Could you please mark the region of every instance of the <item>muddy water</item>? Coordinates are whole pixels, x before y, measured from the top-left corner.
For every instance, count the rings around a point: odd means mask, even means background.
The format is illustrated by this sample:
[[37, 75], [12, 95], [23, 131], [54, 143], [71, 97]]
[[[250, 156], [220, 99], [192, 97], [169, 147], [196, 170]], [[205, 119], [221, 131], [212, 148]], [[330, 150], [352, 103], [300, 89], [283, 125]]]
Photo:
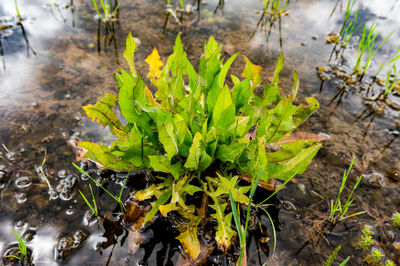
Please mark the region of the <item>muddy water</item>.
[[[16, 243], [12, 228], [29, 239], [28, 246], [32, 251], [33, 263], [37, 265], [54, 265], [65, 263], [72, 265], [104, 264], [117, 265], [171, 265], [178, 262], [181, 248], [173, 239], [176, 233], [163, 219], [138, 236], [123, 229], [123, 224], [114, 213], [119, 212], [118, 205], [101, 191], [95, 190], [103, 220], [99, 223], [90, 219], [86, 213], [88, 209], [78, 193], [79, 188], [88, 196], [88, 181], [70, 166], [76, 157], [67, 142], [71, 138], [108, 142], [110, 137], [107, 132], [93, 124], [84, 115], [80, 106], [93, 102], [106, 92], [118, 92], [113, 75], [119, 63], [125, 67], [122, 57], [126, 35], [130, 32], [141, 42], [135, 57], [137, 69], [143, 74], [147, 69], [144, 59], [156, 47], [164, 59], [171, 52], [176, 35], [182, 30], [183, 42], [191, 61], [196, 65], [202, 49], [202, 41], [212, 35], [224, 45], [224, 57], [239, 52], [263, 67], [262, 76], [266, 79], [272, 76], [275, 62], [281, 51], [286, 57], [281, 86], [289, 89], [291, 85], [291, 72], [296, 69], [301, 79], [299, 100], [312, 95], [320, 101], [321, 109], [300, 127], [303, 131], [329, 134], [329, 138], [305, 174], [296, 177], [296, 182], [278, 194], [279, 205], [273, 216], [278, 230], [276, 253], [272, 255], [272, 235], [262, 239], [255, 237], [250, 239], [248, 255], [250, 264], [295, 265], [320, 265], [338, 245], [342, 246], [337, 262], [351, 255], [350, 265], [362, 265], [365, 252], [356, 248], [362, 223], [375, 226], [375, 246], [381, 248], [387, 257], [399, 263], [400, 252], [394, 243], [400, 241], [399, 231], [390, 227], [390, 215], [400, 209], [399, 178], [400, 164], [399, 128], [398, 113], [391, 111], [377, 114], [373, 109], [368, 109], [358, 89], [345, 88], [340, 91], [341, 81], [335, 76], [324, 82], [318, 77], [316, 68], [322, 66], [349, 68], [356, 52], [356, 47], [347, 49], [342, 59], [334, 59], [328, 64], [333, 45], [326, 43], [326, 35], [340, 29], [344, 16], [345, 1], [292, 1], [287, 5], [288, 14], [276, 21], [266, 21], [263, 27], [257, 25], [262, 15], [262, 0], [227, 1], [223, 7], [215, 0], [202, 5], [199, 12], [184, 16], [184, 22], [179, 26], [170, 18], [163, 39], [164, 1], [120, 1], [119, 19], [107, 27], [93, 19], [95, 13], [90, 1], [38, 1], [18, 0], [23, 20], [19, 24], [13, 1], [1, 1], [0, 6], [0, 25], [7, 25], [0, 32], [1, 47], [0, 68], [0, 188], [1, 194], [0, 217], [0, 249], [3, 255]], [[368, 213], [338, 225], [321, 238], [318, 234], [328, 215], [330, 200], [335, 199], [343, 173], [354, 155], [357, 160], [349, 181], [352, 185], [358, 175], [366, 175], [356, 194], [350, 213], [363, 210]], [[359, 21], [378, 24], [380, 40], [397, 28], [400, 8], [397, 1], [371, 1], [358, 3], [354, 9], [359, 10]], [[376, 57], [371, 72], [396, 52], [400, 32], [395, 32]], [[99, 180], [112, 180], [104, 184], [116, 195], [121, 187], [121, 177], [105, 172], [93, 170]], [[230, 261], [214, 251], [207, 264], [226, 264]], [[231, 70], [238, 75], [245, 61], [240, 57]], [[124, 198], [129, 197], [127, 188], [123, 194]]]

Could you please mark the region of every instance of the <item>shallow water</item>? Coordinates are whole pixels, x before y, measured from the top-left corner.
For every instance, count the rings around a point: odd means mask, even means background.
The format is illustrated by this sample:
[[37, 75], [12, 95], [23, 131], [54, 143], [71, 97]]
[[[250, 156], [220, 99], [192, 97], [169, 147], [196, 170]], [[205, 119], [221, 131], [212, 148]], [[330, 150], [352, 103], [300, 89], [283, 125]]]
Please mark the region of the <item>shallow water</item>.
[[[400, 251], [392, 244], [400, 241], [399, 230], [389, 227], [391, 214], [400, 208], [399, 179], [400, 163], [399, 128], [398, 113], [390, 110], [381, 115], [369, 111], [358, 90], [351, 90], [339, 95], [340, 79], [335, 77], [322, 83], [316, 72], [317, 67], [327, 66], [333, 45], [326, 43], [326, 35], [340, 29], [345, 14], [339, 5], [330, 17], [337, 1], [319, 0], [291, 1], [286, 8], [290, 12], [279, 21], [275, 22], [268, 37], [270, 27], [257, 28], [263, 1], [239, 0], [226, 1], [223, 11], [215, 0], [201, 6], [200, 14], [185, 15], [183, 25], [178, 25], [170, 18], [163, 40], [164, 2], [153, 0], [120, 1], [119, 19], [108, 28], [94, 20], [95, 13], [90, 1], [72, 1], [18, 0], [19, 8], [23, 18], [21, 27], [18, 23], [13, 1], [1, 1], [0, 9], [0, 25], [7, 25], [7, 29], [0, 30], [2, 53], [0, 60], [0, 187], [1, 194], [0, 217], [0, 250], [5, 251], [9, 245], [16, 243], [12, 228], [21, 233], [34, 235], [28, 245], [33, 250], [33, 263], [37, 265], [54, 265], [65, 263], [70, 265], [107, 264], [132, 265], [138, 263], [150, 265], [172, 265], [178, 260], [180, 247], [173, 239], [175, 231], [162, 220], [144, 232], [138, 248], [134, 246], [135, 236], [124, 231], [113, 212], [118, 212], [118, 205], [101, 191], [96, 190], [101, 211], [107, 219], [100, 224], [93, 222], [89, 227], [85, 215], [87, 209], [78, 192], [78, 187], [88, 195], [87, 182], [70, 164], [76, 159], [72, 149], [66, 142], [71, 138], [108, 142], [110, 138], [106, 131], [93, 124], [85, 116], [80, 106], [92, 103], [106, 92], [118, 92], [113, 75], [119, 63], [126, 66], [122, 56], [128, 31], [141, 41], [134, 60], [139, 73], [148, 70], [144, 60], [156, 46], [164, 60], [171, 52], [176, 35], [181, 31], [184, 45], [194, 66], [202, 52], [202, 42], [212, 34], [224, 47], [224, 57], [239, 52], [263, 67], [262, 76], [266, 80], [272, 77], [275, 63], [281, 51], [285, 54], [285, 67], [281, 83], [282, 88], [290, 88], [292, 70], [299, 72], [301, 84], [298, 100], [311, 96], [316, 97], [322, 107], [300, 129], [307, 132], [324, 133], [330, 136], [305, 174], [296, 177], [297, 183], [305, 184], [305, 192], [296, 184], [291, 184], [276, 197], [283, 202], [274, 217], [278, 230], [277, 252], [272, 256], [272, 240], [267, 241], [266, 252], [248, 253], [250, 264], [295, 265], [321, 265], [338, 245], [342, 246], [337, 262], [351, 256], [348, 265], [360, 265], [365, 254], [356, 248], [360, 235], [360, 224], [376, 225], [376, 245], [381, 247], [388, 258], [400, 263]], [[366, 210], [367, 213], [336, 227], [324, 238], [315, 239], [317, 230], [328, 216], [330, 200], [336, 197], [343, 171], [347, 168], [354, 155], [357, 160], [350, 179], [351, 185], [359, 174], [381, 173], [382, 177], [366, 178], [357, 191], [351, 212]], [[369, 1], [356, 4], [360, 22], [378, 23], [380, 41], [391, 32], [395, 32], [377, 55], [369, 74], [373, 75], [380, 64], [396, 52], [400, 34], [396, 27], [400, 22], [398, 1]], [[344, 52], [344, 60], [332, 59], [331, 63], [345, 69], [350, 67], [357, 51], [355, 47]], [[214, 252], [207, 264], [226, 264], [227, 260]], [[232, 73], [240, 73], [245, 60], [238, 57], [232, 68]], [[107, 182], [107, 188], [118, 194], [122, 182]], [[251, 239], [250, 250], [256, 250], [259, 239]], [[68, 249], [59, 249], [63, 243], [67, 243]], [[172, 238], [163, 239], [165, 232]], [[105, 177], [111, 174], [98, 172]], [[129, 197], [127, 189], [123, 197]]]

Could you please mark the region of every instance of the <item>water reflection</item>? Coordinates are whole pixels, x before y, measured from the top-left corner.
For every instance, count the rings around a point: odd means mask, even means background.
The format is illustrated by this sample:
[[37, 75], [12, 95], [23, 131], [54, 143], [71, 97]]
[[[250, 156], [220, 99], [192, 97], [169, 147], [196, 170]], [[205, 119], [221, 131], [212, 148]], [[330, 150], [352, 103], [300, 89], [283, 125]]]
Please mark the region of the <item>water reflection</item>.
[[64, 23], [68, 23], [68, 21], [71, 21], [71, 27], [75, 27], [76, 23], [76, 19], [75, 10], [74, 0], [69, 0], [69, 2], [64, 2], [63, 0], [60, 4], [59, 1], [55, 1], [46, 3], [46, 7], [48, 8], [51, 15], [52, 15], [54, 19], [58, 21], [60, 18]]
[[116, 60], [116, 64], [119, 65], [118, 46], [118, 44], [116, 30], [121, 27], [117, 17], [115, 20], [108, 21], [104, 22], [99, 19], [98, 21], [97, 32], [97, 51], [98, 55], [101, 55], [103, 51], [105, 55], [106, 55], [109, 48], [113, 49], [115, 60]]

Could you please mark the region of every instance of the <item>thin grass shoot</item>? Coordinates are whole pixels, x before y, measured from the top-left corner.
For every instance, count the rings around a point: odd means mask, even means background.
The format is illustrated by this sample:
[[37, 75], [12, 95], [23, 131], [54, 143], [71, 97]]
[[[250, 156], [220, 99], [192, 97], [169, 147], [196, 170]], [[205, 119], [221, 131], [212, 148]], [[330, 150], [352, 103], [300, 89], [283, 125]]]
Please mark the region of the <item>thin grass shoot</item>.
[[[118, 202], [123, 212], [126, 212], [126, 208], [125, 208], [124, 204], [121, 199], [122, 191], [123, 190], [126, 183], [126, 180], [125, 181], [123, 187], [122, 187], [118, 197], [115, 196], [109, 191], [105, 188], [96, 180], [89, 175], [89, 174], [74, 163], [72, 163], [76, 169], [77, 169], [91, 179], [95, 184], [101, 188], [112, 198], [117, 202]], [[127, 177], [126, 179], [129, 177], [127, 175]]]
[[87, 205], [95, 216], [97, 217], [98, 215], [98, 209], [94, 194], [93, 195], [93, 191], [91, 185], [89, 184], [90, 191], [91, 191], [93, 206], [92, 205], [89, 201], [85, 196], [81, 190], [79, 190], [79, 192]]
[[342, 179], [341, 185], [335, 202], [332, 201], [331, 204], [329, 220], [334, 224], [338, 221], [342, 221], [351, 217], [353, 217], [365, 213], [365, 211], [358, 212], [350, 215], [346, 215], [349, 207], [353, 201], [353, 196], [354, 192], [360, 183], [362, 178], [362, 176], [359, 177], [356, 182], [344, 205], [343, 206], [340, 198], [351, 170], [353, 166], [355, 161], [355, 157], [353, 157], [352, 161], [347, 171], [345, 169]]
[[28, 251], [25, 237], [24, 239], [20, 236], [18, 234], [13, 227], [13, 232], [17, 240], [18, 244], [18, 253], [19, 253], [24, 256], [22, 260], [19, 256], [12, 255], [8, 255], [8, 257], [16, 258], [17, 259], [21, 261], [27, 260], [28, 258]]

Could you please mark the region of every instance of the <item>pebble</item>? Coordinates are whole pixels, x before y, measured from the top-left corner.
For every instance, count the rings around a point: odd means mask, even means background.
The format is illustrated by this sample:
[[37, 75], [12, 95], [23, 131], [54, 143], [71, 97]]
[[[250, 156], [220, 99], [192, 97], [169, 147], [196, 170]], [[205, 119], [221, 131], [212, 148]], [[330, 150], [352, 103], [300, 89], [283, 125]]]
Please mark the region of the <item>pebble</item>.
[[362, 175], [362, 182], [368, 186], [372, 188], [378, 189], [382, 187], [383, 187], [385, 182], [384, 177], [382, 174], [376, 172], [372, 172], [374, 173], [366, 174]]
[[61, 261], [65, 261], [70, 254], [77, 249], [83, 244], [87, 237], [87, 233], [80, 229], [79, 229], [75, 231], [74, 231], [69, 235], [63, 237], [59, 239], [56, 245], [55, 255], [56, 259], [57, 260]]

